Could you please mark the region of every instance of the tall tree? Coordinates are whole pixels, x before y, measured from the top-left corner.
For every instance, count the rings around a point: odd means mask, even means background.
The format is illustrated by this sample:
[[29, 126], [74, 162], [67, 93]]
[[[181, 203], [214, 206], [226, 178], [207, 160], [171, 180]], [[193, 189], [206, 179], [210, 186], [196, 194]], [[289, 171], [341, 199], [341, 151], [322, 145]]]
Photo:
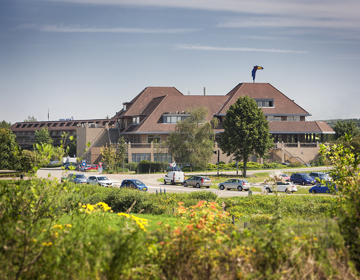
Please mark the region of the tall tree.
[[18, 169], [18, 159], [16, 155], [17, 149], [18, 149], [18, 145], [16, 139], [16, 137], [11, 130], [3, 128], [0, 128], [0, 170], [14, 170]]
[[211, 122], [205, 121], [208, 111], [205, 107], [199, 107], [190, 110], [190, 116], [185, 119], [186, 120], [179, 121], [175, 127], [175, 131], [170, 133], [170, 134], [166, 141], [166, 145], [168, 146], [169, 153], [174, 157], [177, 162], [186, 163], [190, 163], [191, 166], [195, 166], [206, 167], [213, 154], [214, 140], [214, 136], [215, 136], [213, 127], [217, 126], [217, 119], [213, 119]]
[[335, 132], [335, 139], [345, 136], [345, 134], [352, 136], [359, 136], [360, 134], [360, 130], [353, 121], [347, 122], [343, 122], [337, 121], [333, 127], [332, 127]]
[[28, 116], [28, 118], [23, 121], [25, 122], [35, 122], [38, 120], [33, 116]]
[[100, 148], [102, 156], [102, 161], [108, 165], [109, 169], [113, 169], [116, 166], [121, 166], [124, 162], [125, 164], [126, 154], [126, 146], [125, 141], [123, 137], [119, 138], [119, 139], [117, 144], [107, 144], [104, 146]]
[[9, 123], [4, 120], [0, 123], [0, 127], [3, 128], [7, 129], [10, 128], [11, 124], [9, 121]]
[[47, 127], [43, 127], [41, 130], [37, 131], [35, 131], [35, 143], [40, 145], [45, 144], [51, 144], [53, 143], [53, 139], [51, 138], [49, 130], [48, 131]]
[[269, 132], [269, 124], [261, 109], [253, 99], [247, 96], [239, 98], [234, 104], [232, 104], [227, 112], [223, 125], [224, 131], [221, 135], [221, 139], [219, 145], [223, 152], [227, 153], [228, 156], [233, 155], [236, 161], [244, 161], [243, 170], [243, 175], [246, 176], [246, 168], [249, 157], [253, 155], [260, 157], [264, 157], [273, 145]]

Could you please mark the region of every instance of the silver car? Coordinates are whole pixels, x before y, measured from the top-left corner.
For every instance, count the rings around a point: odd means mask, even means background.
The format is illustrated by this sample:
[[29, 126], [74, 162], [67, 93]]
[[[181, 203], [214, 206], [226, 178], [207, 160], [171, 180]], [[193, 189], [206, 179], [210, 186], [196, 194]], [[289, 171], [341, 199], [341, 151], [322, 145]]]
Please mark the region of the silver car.
[[221, 183], [218, 184], [218, 188], [221, 190], [228, 189], [226, 190], [232, 189], [236, 189], [239, 191], [245, 190], [249, 190], [250, 188], [250, 184], [247, 180], [241, 179], [230, 179], [225, 182]]
[[68, 182], [72, 182], [80, 184], [86, 184], [87, 182], [87, 177], [83, 174], [75, 173], [71, 173], [66, 177], [61, 178], [61, 182], [65, 182], [67, 180]]
[[285, 182], [285, 183], [278, 181], [280, 182], [276, 182], [276, 185], [265, 185], [262, 187], [264, 191], [268, 193], [272, 192], [276, 190], [278, 192], [285, 192], [288, 194], [293, 193], [297, 191], [297, 186], [290, 182]]
[[199, 188], [205, 186], [203, 187], [209, 188], [212, 184], [211, 180], [209, 177], [203, 176], [191, 176], [190, 178], [184, 181], [183, 186], [185, 187], [189, 186], [193, 186]]
[[94, 185], [99, 185], [103, 187], [113, 187], [113, 182], [106, 177], [107, 176], [99, 175], [92, 175], [94, 176], [89, 176], [88, 181], [87, 179], [87, 184]]

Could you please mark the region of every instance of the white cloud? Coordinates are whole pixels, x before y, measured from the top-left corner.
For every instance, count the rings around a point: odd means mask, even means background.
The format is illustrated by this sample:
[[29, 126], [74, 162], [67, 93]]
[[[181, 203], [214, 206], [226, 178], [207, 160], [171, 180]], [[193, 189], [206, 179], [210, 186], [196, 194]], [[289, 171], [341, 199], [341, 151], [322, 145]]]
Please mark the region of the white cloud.
[[[295, 26], [332, 27], [341, 27], [354, 28], [360, 25], [360, 18], [358, 14], [360, 10], [360, 1], [356, 0], [344, 0], [340, 1], [328, 0], [315, 0], [309, 1], [303, 0], [256, 0], [252, 1], [244, 0], [155, 0], [64, 0], [47, 0], [52, 1], [87, 4], [109, 5], [146, 6], [155, 7], [178, 8], [207, 10], [226, 11], [236, 13], [252, 15], [284, 17], [288, 25]], [[277, 25], [276, 21], [269, 23]], [[260, 21], [258, 24], [263, 25]]]
[[194, 32], [198, 29], [156, 29], [134, 28], [124, 28], [120, 27], [116, 28], [96, 28], [78, 27], [70, 26], [66, 27], [53, 25], [43, 26], [39, 28], [41, 31], [48, 32], [71, 33], [133, 33], [140, 34], [138, 33], [147, 34], [172, 34], [185, 33]]
[[238, 47], [225, 47], [205, 46], [201, 45], [183, 44], [178, 44], [174, 45], [175, 50], [176, 49], [195, 50], [216, 51], [233, 51], [240, 52], [238, 51], [245, 52], [261, 52], [282, 53], [289, 53], [302, 54], [306, 54], [309, 52], [305, 51], [286, 50], [274, 49], [264, 49], [258, 48]]

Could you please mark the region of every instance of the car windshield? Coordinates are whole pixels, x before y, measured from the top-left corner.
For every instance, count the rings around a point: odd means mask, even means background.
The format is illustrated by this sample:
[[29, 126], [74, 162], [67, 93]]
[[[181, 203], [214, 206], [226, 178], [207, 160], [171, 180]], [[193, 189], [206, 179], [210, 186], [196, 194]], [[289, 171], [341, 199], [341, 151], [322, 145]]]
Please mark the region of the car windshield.
[[285, 177], [289, 177], [289, 175], [287, 174], [283, 174], [280, 176]]
[[204, 180], [210, 180], [210, 178], [208, 177], [203, 177]]
[[96, 178], [100, 181], [106, 180], [109, 180], [107, 177], [103, 176], [99, 177]]
[[246, 180], [241, 180], [245, 183], [250, 183]]
[[141, 181], [137, 180], [133, 180], [133, 183], [137, 185], [143, 185], [143, 183]]
[[77, 174], [76, 176], [75, 174], [75, 178], [86, 178], [85, 175], [81, 174]]
[[302, 177], [306, 179], [314, 179], [310, 177], [309, 174], [302, 174]]

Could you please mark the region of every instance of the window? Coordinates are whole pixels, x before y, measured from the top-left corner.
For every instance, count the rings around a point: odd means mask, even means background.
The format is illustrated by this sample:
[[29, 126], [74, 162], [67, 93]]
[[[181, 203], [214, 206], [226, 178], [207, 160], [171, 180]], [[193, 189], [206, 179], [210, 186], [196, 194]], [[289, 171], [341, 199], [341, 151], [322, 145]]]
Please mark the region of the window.
[[255, 99], [255, 100], [257, 103], [258, 107], [274, 107], [274, 100], [272, 99], [265, 99], [263, 100], [259, 99]]
[[151, 159], [151, 154], [149, 153], [133, 153], [132, 156], [132, 160], [133, 162], [137, 162], [137, 163], [143, 160], [147, 160], [150, 161]]
[[148, 135], [148, 137], [147, 135], [148, 139], [147, 143], [152, 143], [150, 142], [159, 143], [161, 142], [161, 136], [159, 135]]
[[140, 117], [133, 117], [133, 124], [139, 124], [140, 120]]
[[287, 121], [300, 121], [300, 116], [287, 116]]
[[281, 121], [281, 117], [269, 116], [267, 118], [268, 121]]
[[185, 120], [188, 116], [191, 116], [188, 114], [176, 114], [172, 115], [164, 114], [163, 117], [163, 123], [172, 123], [176, 124], [177, 122]]
[[157, 162], [166, 162], [171, 163], [172, 161], [172, 159], [171, 154], [163, 153], [160, 154], [154, 153], [154, 161]]

